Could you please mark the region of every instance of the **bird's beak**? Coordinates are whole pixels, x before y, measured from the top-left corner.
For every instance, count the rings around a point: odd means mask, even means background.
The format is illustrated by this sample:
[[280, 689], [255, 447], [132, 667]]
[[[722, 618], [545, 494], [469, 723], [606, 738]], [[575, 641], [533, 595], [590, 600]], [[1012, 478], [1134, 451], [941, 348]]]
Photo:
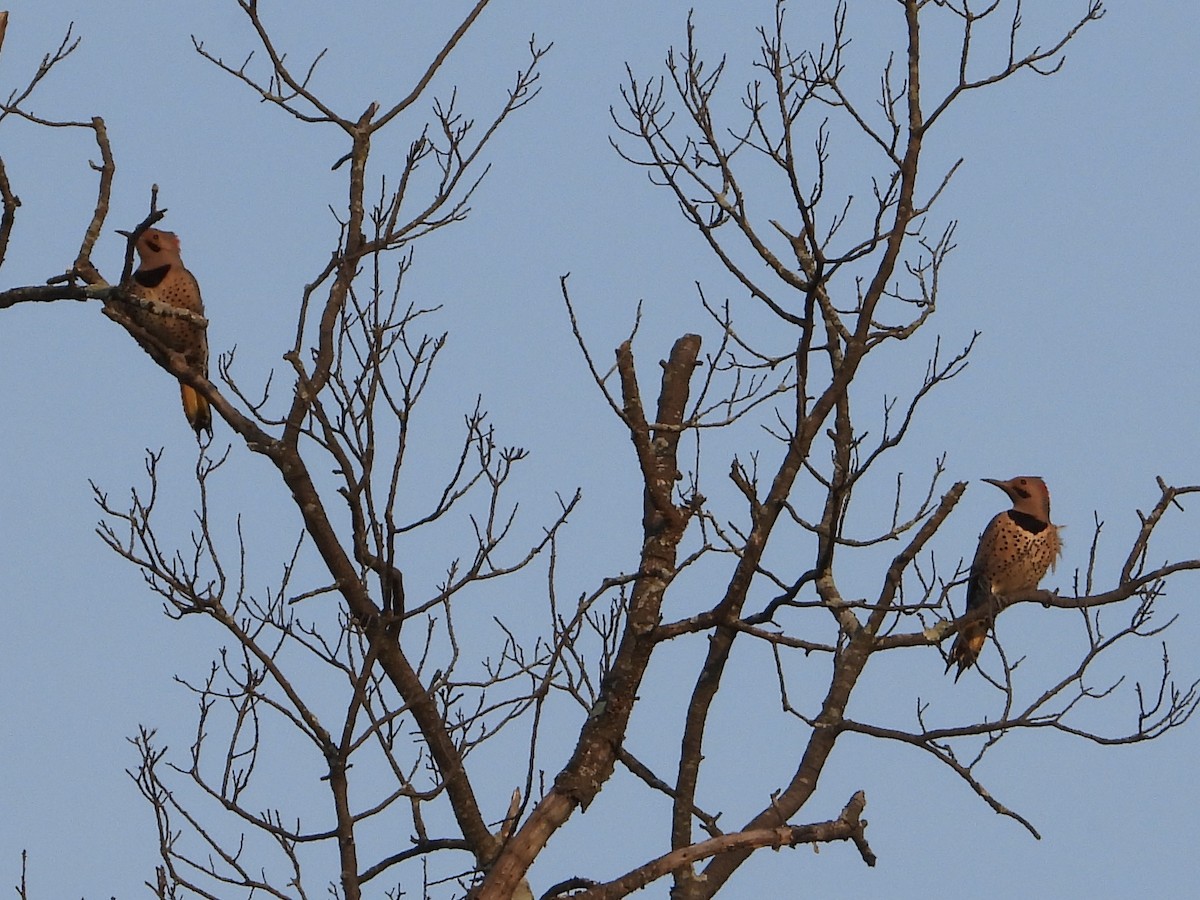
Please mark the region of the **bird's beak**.
[[990, 478], [983, 478], [981, 480], [997, 487], [1004, 491], [1006, 494], [1010, 493], [1010, 485], [1008, 481], [999, 480]]
[[132, 237], [132, 232], [127, 231], [120, 229], [114, 230], [119, 234], [127, 238], [127, 239]]

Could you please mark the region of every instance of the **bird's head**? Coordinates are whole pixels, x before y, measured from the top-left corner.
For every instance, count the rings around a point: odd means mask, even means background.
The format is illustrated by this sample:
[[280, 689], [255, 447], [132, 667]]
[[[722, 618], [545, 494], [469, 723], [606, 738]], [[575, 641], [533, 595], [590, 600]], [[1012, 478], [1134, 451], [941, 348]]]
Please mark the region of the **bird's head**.
[[1044, 522], [1050, 523], [1050, 497], [1048, 489], [1043, 479], [1037, 476], [1018, 476], [1006, 481], [987, 478], [983, 480], [1003, 490], [1012, 501], [1014, 510], [1033, 516]]
[[[180, 240], [175, 233], [154, 228], [150, 228], [141, 234], [136, 245], [139, 256], [144, 264], [149, 268], [165, 263], [179, 260], [180, 254]], [[117, 232], [127, 238], [131, 237], [133, 233], [117, 229]]]

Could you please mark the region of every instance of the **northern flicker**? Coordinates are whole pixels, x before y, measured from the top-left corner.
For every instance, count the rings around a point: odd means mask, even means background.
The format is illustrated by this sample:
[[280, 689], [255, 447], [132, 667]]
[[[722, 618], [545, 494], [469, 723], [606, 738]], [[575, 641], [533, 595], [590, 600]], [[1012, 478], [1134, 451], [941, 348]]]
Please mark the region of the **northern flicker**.
[[[140, 261], [128, 289], [135, 295], [200, 315], [205, 314], [199, 287], [195, 278], [183, 265], [180, 253], [180, 240], [174, 233], [151, 228], [141, 235], [136, 246]], [[184, 355], [189, 365], [207, 377], [208, 352], [205, 328], [181, 318], [158, 314], [152, 311], [133, 308], [129, 312], [135, 321], [167, 348]], [[203, 431], [212, 434], [211, 412], [208, 401], [191, 387], [181, 382], [180, 386], [185, 415], [198, 436]]]
[[991, 610], [962, 627], [950, 653], [946, 671], [957, 662], [956, 681], [967, 668], [974, 664], [983, 646], [991, 621], [1004, 605], [1006, 596], [1035, 589], [1046, 572], [1055, 565], [1061, 549], [1058, 527], [1050, 522], [1050, 499], [1047, 487], [1040, 477], [1020, 476], [1007, 481], [982, 479], [1004, 491], [1012, 501], [1012, 508], [997, 515], [989, 522], [982, 535], [971, 567], [967, 590], [966, 614], [984, 607]]

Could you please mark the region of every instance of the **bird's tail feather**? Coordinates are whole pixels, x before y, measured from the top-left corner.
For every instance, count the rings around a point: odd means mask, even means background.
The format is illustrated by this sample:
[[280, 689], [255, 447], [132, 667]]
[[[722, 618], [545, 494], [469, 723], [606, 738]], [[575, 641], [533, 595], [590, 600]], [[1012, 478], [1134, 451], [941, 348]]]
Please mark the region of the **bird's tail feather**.
[[951, 666], [957, 663], [958, 668], [955, 677], [955, 683], [967, 669], [974, 665], [985, 642], [987, 631], [987, 626], [979, 621], [963, 628], [956, 640], [949, 654], [946, 669], [947, 674]]
[[189, 423], [199, 436], [201, 432], [207, 432], [208, 436], [212, 437], [212, 419], [210, 406], [208, 400], [202, 396], [190, 386], [181, 383], [181, 393], [184, 411]]

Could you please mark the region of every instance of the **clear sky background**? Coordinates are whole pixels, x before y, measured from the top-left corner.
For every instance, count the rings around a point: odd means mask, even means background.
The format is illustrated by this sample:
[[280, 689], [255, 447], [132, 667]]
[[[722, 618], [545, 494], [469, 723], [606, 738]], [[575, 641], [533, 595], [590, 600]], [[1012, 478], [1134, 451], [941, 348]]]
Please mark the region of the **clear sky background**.
[[[918, 382], [935, 333], [952, 349], [983, 332], [967, 371], [932, 398], [893, 465], [917, 481], [945, 451], [949, 477], [973, 483], [934, 547], [951, 569], [1004, 499], [977, 478], [1041, 473], [1053, 491], [1055, 520], [1067, 526], [1065, 557], [1047, 585], [1069, 593], [1073, 571], [1085, 564], [1094, 513], [1106, 523], [1099, 571], [1113, 575], [1162, 476], [1175, 485], [1200, 483], [1197, 216], [1200, 25], [1187, 3], [1117, 3], [1070, 46], [1065, 69], [1049, 81], [1026, 75], [965, 99], [936, 135], [924, 169], [928, 186], [939, 163], [966, 157], [934, 220], [960, 222], [934, 323], [864, 382], [864, 404]], [[626, 62], [641, 78], [659, 75], [667, 47], [683, 42], [686, 3], [495, 1], [465, 41], [438, 87], [460, 84], [462, 109], [484, 121], [524, 61], [529, 34], [555, 44], [542, 73], [543, 94], [498, 137], [469, 221], [419, 244], [408, 290], [419, 305], [445, 305], [433, 328], [452, 333], [424, 414], [421, 454], [435, 479], [442, 447], [481, 392], [502, 440], [532, 451], [516, 485], [529, 534], [554, 511], [554, 492], [585, 491], [564, 549], [565, 597], [634, 562], [641, 508], [628, 440], [595, 390], [570, 338], [557, 280], [565, 272], [596, 355], [607, 360], [643, 300], [646, 318], [638, 346], [647, 386], [671, 341], [688, 330], [715, 337], [695, 297], [698, 279], [712, 298], [745, 299], [659, 191], [608, 147]], [[124, 770], [136, 762], [127, 738], [145, 723], [181, 754], [192, 739], [194, 701], [171, 676], [201, 677], [223, 636], [205, 622], [168, 623], [137, 574], [97, 540], [89, 479], [118, 499], [144, 480], [144, 449], [164, 448], [162, 505], [174, 539], [185, 540], [195, 499], [195, 446], [171, 380], [93, 304], [24, 304], [0, 313], [0, 882], [17, 883], [21, 849], [29, 849], [31, 897], [137, 898], [157, 858], [152, 818]], [[50, 119], [106, 118], [118, 164], [113, 210], [94, 261], [115, 279], [124, 242], [110, 231], [141, 221], [153, 182], [206, 297], [213, 355], [236, 346], [242, 383], [259, 384], [290, 344], [299, 292], [329, 258], [345, 173], [329, 167], [346, 149], [335, 129], [300, 125], [198, 57], [188, 35], [239, 63], [255, 45], [237, 4], [8, 0], [12, 16], [0, 60], [0, 94], [20, 86], [73, 20], [84, 45], [46, 81], [27, 108]], [[1042, 842], [988, 809], [952, 774], [911, 750], [846, 738], [800, 821], [833, 818], [854, 790], [865, 789], [876, 868], [867, 869], [850, 846], [760, 854], [729, 888], [730, 896], [1181, 897], [1200, 881], [1200, 805], [1194, 781], [1198, 722], [1149, 744], [1108, 749], [1050, 733], [1012, 736], [979, 773], [997, 797], [1039, 827]], [[346, 114], [397, 100], [468, 3], [301, 2], [260, 4], [278, 43], [298, 65], [328, 46], [314, 87]], [[44, 131], [10, 119], [0, 127], [0, 151], [22, 205], [0, 287], [40, 283], [70, 266], [94, 200], [93, 146], [86, 131]], [[536, 891], [572, 873], [606, 878], [665, 849], [666, 806], [631, 808], [600, 802], [559, 834], [531, 876]], [[238, 448], [214, 506], [228, 528], [239, 511], [253, 542], [251, 576], [271, 584], [297, 531], [293, 505], [267, 464]], [[710, 741], [731, 764], [710, 795], [729, 828], [791, 773], [802, 732], [789, 726], [739, 749], [748, 727], [732, 704]], [[971, 676], [953, 687], [933, 649], [903, 654], [862, 687], [854, 715], [909, 722], [918, 695], [958, 715], [991, 697]], [[698, 3], [695, 19], [700, 47], [729, 56], [728, 102], [733, 109], [772, 3]], [[1178, 579], [1159, 615], [1180, 615], [1168, 638], [1178, 681], [1200, 678], [1200, 578]], [[850, 0], [851, 63], [870, 87], [883, 40], [899, 26], [899, 6]], [[1159, 649], [1148, 641], [1104, 670], [1129, 682], [1094, 725], [1112, 732], [1130, 728], [1136, 708], [1129, 683], [1155, 680]], [[1027, 638], [1044, 650], [1071, 613], [1022, 608], [1000, 623], [1010, 644]], [[1200, 556], [1200, 508], [1167, 522], [1149, 561]], [[659, 741], [669, 702], [634, 721], [634, 751], [661, 761], [678, 750], [674, 727]], [[1027, 2], [1028, 40], [1083, 12], [1084, 2]], [[826, 4], [791, 4], [792, 44], [828, 36]], [[377, 145], [375, 161], [401, 164], [416, 118]], [[461, 546], [432, 552], [427, 571], [406, 572], [407, 583], [430, 586]], [[520, 593], [490, 601], [480, 616], [522, 617]], [[718, 492], [730, 453], [709, 447], [707, 480]], [[690, 688], [693, 673], [658, 666], [650, 683]], [[769, 665], [750, 664], [746, 690], [773, 693]], [[498, 813], [513, 781], [492, 784]], [[644, 896], [666, 897], [665, 881]]]

